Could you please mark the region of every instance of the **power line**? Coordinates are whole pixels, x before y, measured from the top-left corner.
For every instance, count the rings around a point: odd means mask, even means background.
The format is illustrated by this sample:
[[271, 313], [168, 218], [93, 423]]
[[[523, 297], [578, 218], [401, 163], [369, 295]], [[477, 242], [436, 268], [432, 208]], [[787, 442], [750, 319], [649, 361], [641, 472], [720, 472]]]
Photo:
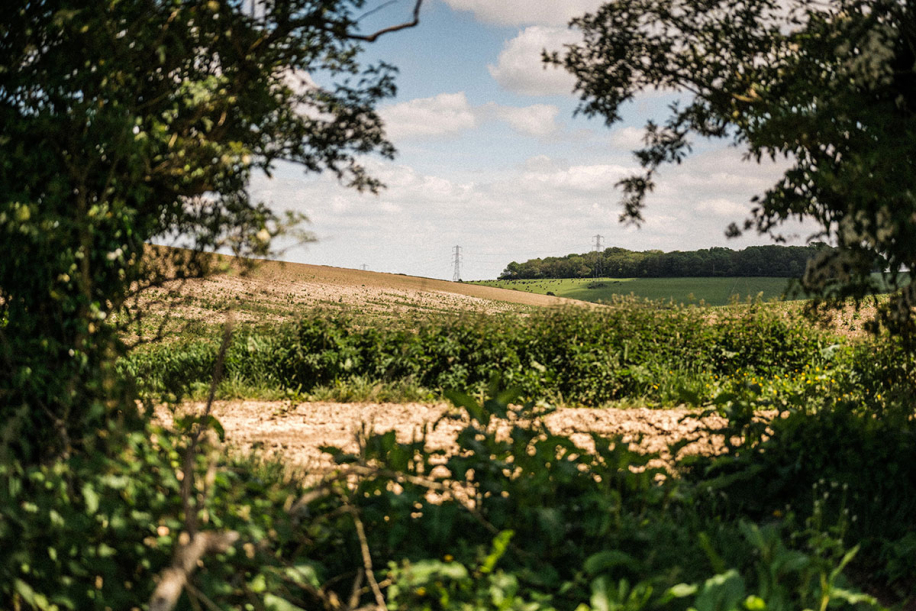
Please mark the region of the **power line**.
[[453, 252], [454, 256], [454, 261], [453, 281], [457, 283], [460, 279], [460, 267], [461, 251], [461, 247], [456, 245]]
[[362, 263], [361, 268], [363, 271], [367, 271], [368, 267], [367, 264], [363, 264]]

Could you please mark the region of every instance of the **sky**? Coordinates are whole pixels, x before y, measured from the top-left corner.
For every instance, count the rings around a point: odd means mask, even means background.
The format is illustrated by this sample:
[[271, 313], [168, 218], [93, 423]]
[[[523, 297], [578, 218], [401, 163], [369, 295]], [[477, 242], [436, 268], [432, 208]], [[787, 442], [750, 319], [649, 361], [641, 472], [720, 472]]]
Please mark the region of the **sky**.
[[[296, 262], [449, 279], [455, 273], [455, 246], [460, 247], [459, 274], [463, 280], [496, 279], [509, 262], [594, 250], [599, 234], [601, 248], [690, 250], [720, 246], [736, 249], [772, 242], [768, 237], [749, 234], [735, 240], [724, 237], [728, 223], [743, 221], [750, 209], [750, 198], [774, 184], [786, 165], [742, 161], [742, 152], [723, 142], [696, 142], [694, 155], [681, 165], [663, 167], [644, 214], [645, 221], [640, 228], [619, 224], [621, 194], [614, 183], [639, 170], [631, 152], [638, 147], [646, 120], [662, 119], [675, 94], [644, 93], [624, 108], [622, 121], [608, 128], [602, 120], [574, 116], [578, 104], [571, 75], [540, 62], [541, 49], [558, 50], [578, 37], [566, 24], [570, 18], [596, 8], [601, 0], [425, 0], [418, 27], [387, 35], [366, 46], [364, 61], [385, 60], [399, 67], [397, 96], [379, 106], [388, 136], [399, 152], [393, 162], [368, 156], [363, 164], [387, 186], [379, 195], [363, 194], [339, 185], [331, 175], [308, 175], [294, 165], [280, 165], [271, 179], [256, 175], [251, 186], [252, 195], [276, 208], [304, 213], [317, 242], [286, 248], [280, 258]], [[381, 0], [371, 0], [365, 10], [381, 7], [360, 24], [367, 31], [408, 20], [414, 1], [402, 0], [385, 5]], [[809, 227], [787, 227], [801, 237], [792, 243], [804, 243]]]

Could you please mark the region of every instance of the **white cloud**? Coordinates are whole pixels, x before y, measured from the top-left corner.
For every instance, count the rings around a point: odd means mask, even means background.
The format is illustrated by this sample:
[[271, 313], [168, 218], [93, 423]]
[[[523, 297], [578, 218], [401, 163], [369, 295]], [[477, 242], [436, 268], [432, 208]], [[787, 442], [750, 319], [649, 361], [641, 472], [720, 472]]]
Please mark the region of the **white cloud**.
[[484, 23], [507, 26], [534, 25], [566, 25], [571, 18], [595, 11], [602, 4], [604, 0], [444, 0], [454, 10], [473, 12], [476, 19]]
[[374, 162], [369, 168], [373, 175], [377, 176], [387, 187], [380, 199], [384, 202], [397, 202], [400, 206], [411, 207], [411, 203], [421, 202], [424, 198], [445, 201], [462, 199], [469, 187], [440, 176], [425, 175], [418, 172], [411, 167], [399, 164]]
[[416, 99], [383, 108], [380, 112], [384, 120], [388, 136], [395, 140], [403, 138], [438, 136], [457, 133], [475, 127], [478, 122], [464, 92], [457, 93], [443, 93], [431, 98]]
[[699, 202], [695, 208], [696, 211], [702, 213], [709, 213], [713, 215], [724, 217], [745, 217], [749, 212], [748, 208], [732, 201], [728, 199], [720, 198], [708, 199]]
[[320, 89], [319, 85], [315, 82], [308, 71], [302, 70], [294, 70], [290, 69], [285, 71], [282, 76], [283, 83], [294, 91], [299, 93], [316, 90]]
[[546, 155], [538, 155], [526, 160], [523, 166], [524, 171], [528, 172], [543, 173], [562, 171], [568, 171], [570, 167], [568, 160], [562, 159], [553, 159]]
[[557, 119], [560, 109], [553, 105], [537, 104], [524, 107], [504, 106], [492, 102], [478, 106], [471, 106], [464, 92], [439, 95], [431, 98], [416, 99], [383, 108], [380, 112], [385, 122], [387, 134], [393, 141], [454, 135], [477, 127], [486, 122], [494, 120], [503, 121], [520, 134], [544, 138], [561, 131]]
[[494, 110], [497, 118], [505, 122], [516, 131], [522, 134], [540, 137], [547, 137], [559, 131], [559, 127], [556, 121], [559, 111], [558, 107], [551, 105], [538, 104], [525, 107], [502, 106], [493, 104], [489, 106]]
[[[255, 196], [308, 214], [319, 241], [291, 258], [304, 262], [349, 267], [369, 264], [371, 269], [434, 277], [451, 277], [452, 265], [451, 247], [460, 244], [464, 258], [462, 272], [464, 279], [496, 277], [509, 261], [589, 251], [595, 233], [603, 234], [605, 245], [638, 250], [657, 248], [668, 251], [725, 246], [737, 248], [770, 241], [749, 232], [739, 240], [727, 240], [723, 233], [729, 221], [739, 221], [747, 215], [749, 198], [778, 177], [779, 168], [740, 162], [740, 151], [729, 149], [703, 152], [680, 166], [666, 167], [659, 177], [658, 189], [648, 196], [642, 229], [618, 224], [620, 194], [614, 183], [637, 169], [632, 164], [614, 164], [613, 157], [593, 160], [581, 155], [574, 161], [541, 153], [521, 163], [495, 165], [471, 174], [451, 174], [447, 166], [421, 171], [407, 164], [368, 160], [367, 169], [389, 186], [376, 197], [341, 188], [331, 176], [300, 177], [300, 172], [289, 165], [280, 166], [272, 181], [258, 175], [252, 183]], [[801, 236], [807, 235], [804, 225], [799, 227]]]
[[636, 127], [624, 127], [617, 129], [610, 134], [610, 144], [615, 147], [629, 151], [637, 150], [643, 147], [644, 130]]
[[542, 50], [561, 51], [564, 44], [576, 43], [581, 38], [577, 32], [563, 28], [553, 27], [532, 26], [525, 29], [517, 36], [507, 42], [498, 57], [496, 65], [488, 65], [489, 74], [504, 88], [513, 92], [528, 95], [559, 95], [572, 93], [575, 82], [574, 77], [563, 69], [543, 64], [541, 57]]
[[608, 194], [613, 192], [615, 184], [631, 170], [622, 166], [607, 164], [595, 164], [593, 165], [575, 165], [565, 169], [557, 168], [550, 171], [529, 171], [525, 173], [521, 187], [544, 193], [552, 202], [561, 201], [565, 197], [561, 193], [571, 191], [593, 198], [606, 199]]
[[764, 159], [760, 164], [743, 160], [743, 152], [735, 148], [724, 147], [690, 157], [679, 165], [669, 165], [661, 167], [658, 174], [660, 184], [656, 192], [662, 196], [682, 196], [686, 193], [711, 194], [706, 197], [696, 197], [694, 201], [721, 199], [737, 202], [748, 202], [751, 196], [762, 194], [777, 181], [790, 164], [784, 160], [774, 162]]

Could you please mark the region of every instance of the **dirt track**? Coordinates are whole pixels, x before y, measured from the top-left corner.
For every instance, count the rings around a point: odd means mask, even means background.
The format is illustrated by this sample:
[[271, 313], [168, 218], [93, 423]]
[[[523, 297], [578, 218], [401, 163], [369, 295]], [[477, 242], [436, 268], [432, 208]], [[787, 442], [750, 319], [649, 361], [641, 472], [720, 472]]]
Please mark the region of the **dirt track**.
[[[352, 452], [357, 451], [356, 434], [364, 424], [377, 432], [395, 430], [400, 441], [405, 442], [419, 434], [423, 425], [431, 425], [448, 411], [446, 404], [427, 405], [414, 403], [409, 404], [305, 403], [292, 405], [288, 402], [222, 401], [215, 403], [212, 411], [225, 429], [227, 443], [244, 451], [256, 450], [264, 456], [276, 456], [296, 467], [315, 472], [324, 470], [331, 462], [317, 448], [322, 445], [338, 446]], [[635, 444], [644, 451], [657, 452], [665, 456], [668, 444], [686, 438], [700, 437], [684, 451], [690, 453], [714, 454], [723, 449], [720, 440], [702, 433], [704, 426], [718, 427], [725, 423], [721, 418], [708, 418], [702, 422], [695, 419], [682, 420], [690, 412], [683, 410], [561, 408], [546, 417], [545, 422], [552, 432], [568, 435], [584, 449], [592, 449], [590, 433], [625, 436], [624, 440]], [[466, 420], [445, 420], [429, 433], [427, 439], [430, 448], [449, 449]], [[170, 414], [160, 411], [160, 417], [167, 426], [170, 421]], [[204, 404], [191, 404], [186, 409], [202, 411]]]

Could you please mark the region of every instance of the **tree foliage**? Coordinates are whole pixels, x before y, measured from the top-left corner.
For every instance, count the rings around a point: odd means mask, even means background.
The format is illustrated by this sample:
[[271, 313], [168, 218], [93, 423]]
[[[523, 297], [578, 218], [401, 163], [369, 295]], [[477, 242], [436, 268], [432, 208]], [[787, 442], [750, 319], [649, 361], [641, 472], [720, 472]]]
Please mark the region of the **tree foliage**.
[[[663, 121], [646, 124], [644, 148], [635, 152], [644, 172], [622, 180], [624, 217], [637, 222], [660, 167], [687, 158], [694, 137], [725, 139], [743, 149], [750, 160], [785, 157], [791, 164], [779, 181], [753, 201], [757, 204], [743, 226], [781, 239], [780, 224], [791, 218], [813, 219], [822, 227], [817, 239], [828, 239], [840, 246], [808, 267], [804, 283], [831, 303], [867, 296], [878, 288], [870, 273], [874, 267], [887, 270], [890, 283], [898, 290], [883, 312], [884, 322], [912, 333], [916, 287], [906, 287], [900, 272], [916, 267], [916, 44], [916, 8], [911, 0], [631, 0], [618, 0], [571, 22], [584, 33], [584, 41], [548, 58], [574, 73], [584, 115], [603, 117], [609, 125], [620, 119], [620, 107], [644, 90], [661, 88], [683, 93]], [[743, 228], [733, 225], [729, 233], [738, 234]]]
[[109, 0], [87, 3], [64, 0], [17, 0], [6, 6], [0, 25], [0, 241], [4, 246], [0, 264], [0, 404], [4, 405], [5, 439], [16, 440], [23, 456], [66, 450], [85, 441], [84, 433], [117, 406], [118, 386], [112, 363], [121, 349], [112, 319], [123, 311], [130, 293], [174, 275], [201, 273], [188, 256], [165, 262], [144, 255], [148, 240], [179, 237], [194, 249], [231, 247], [238, 253], [265, 253], [271, 239], [286, 227], [285, 220], [265, 205], [251, 200], [246, 189], [253, 172], [268, 172], [280, 161], [298, 162], [307, 171], [332, 171], [346, 186], [374, 190], [380, 186], [356, 160], [363, 153], [393, 154], [373, 105], [394, 92], [393, 67], [384, 64], [361, 66], [356, 19], [363, 0]]
[[751, 247], [739, 251], [718, 247], [685, 252], [635, 251], [615, 247], [606, 249], [600, 253], [595, 252], [529, 260], [522, 263], [511, 262], [501, 274], [500, 279], [573, 278], [583, 278], [595, 275], [620, 278], [639, 277], [665, 278], [670, 277], [776, 277], [797, 278], [803, 273], [806, 263], [817, 255], [827, 245], [816, 243], [806, 247], [772, 245]]

